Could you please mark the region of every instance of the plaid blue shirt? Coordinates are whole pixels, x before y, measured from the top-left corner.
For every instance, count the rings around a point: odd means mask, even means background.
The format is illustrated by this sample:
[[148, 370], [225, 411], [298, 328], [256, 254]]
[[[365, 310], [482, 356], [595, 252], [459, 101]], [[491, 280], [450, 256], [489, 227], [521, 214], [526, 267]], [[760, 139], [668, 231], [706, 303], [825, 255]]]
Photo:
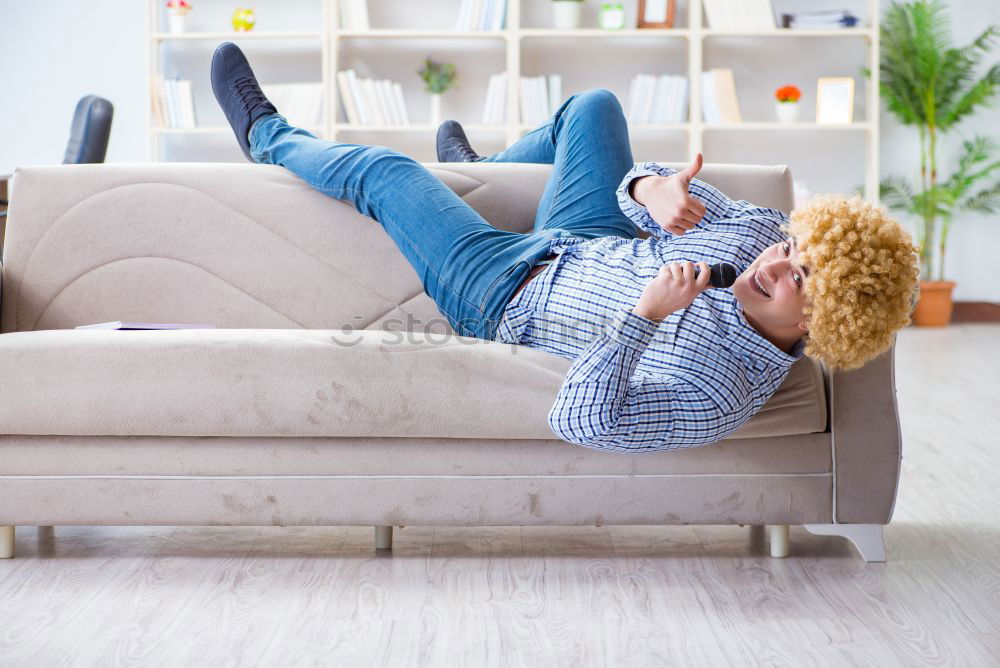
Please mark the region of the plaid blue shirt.
[[540, 349], [574, 360], [548, 417], [553, 432], [563, 440], [597, 449], [639, 452], [709, 445], [725, 437], [750, 419], [780, 386], [795, 361], [803, 355], [801, 341], [790, 356], [777, 348], [749, 325], [731, 289], [710, 289], [699, 294], [691, 305], [656, 322], [631, 313], [645, 287], [665, 264], [682, 261], [733, 262], [741, 273], [769, 246], [788, 238], [781, 228], [788, 218], [778, 210], [732, 200], [707, 183], [693, 179], [688, 191], [706, 205], [707, 213], [695, 228], [678, 237], [664, 231], [627, 192], [632, 179], [648, 175], [670, 176], [675, 170], [652, 163], [639, 163], [625, 177], [616, 193], [623, 213], [652, 236], [646, 240], [609, 237], [587, 240], [571, 236], [552, 239], [550, 249], [559, 256], [515, 297], [505, 311], [494, 340]]

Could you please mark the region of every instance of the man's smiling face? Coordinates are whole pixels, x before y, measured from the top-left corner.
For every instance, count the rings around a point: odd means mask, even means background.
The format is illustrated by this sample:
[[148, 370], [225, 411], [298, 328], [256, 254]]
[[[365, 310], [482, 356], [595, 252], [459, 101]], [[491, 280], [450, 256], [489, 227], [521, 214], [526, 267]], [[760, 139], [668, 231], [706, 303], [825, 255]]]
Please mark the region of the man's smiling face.
[[738, 277], [732, 288], [734, 295], [741, 304], [748, 322], [766, 338], [782, 349], [798, 340], [808, 330], [803, 310], [807, 303], [804, 284], [809, 273], [807, 268], [801, 264], [794, 239], [790, 238], [769, 247]]

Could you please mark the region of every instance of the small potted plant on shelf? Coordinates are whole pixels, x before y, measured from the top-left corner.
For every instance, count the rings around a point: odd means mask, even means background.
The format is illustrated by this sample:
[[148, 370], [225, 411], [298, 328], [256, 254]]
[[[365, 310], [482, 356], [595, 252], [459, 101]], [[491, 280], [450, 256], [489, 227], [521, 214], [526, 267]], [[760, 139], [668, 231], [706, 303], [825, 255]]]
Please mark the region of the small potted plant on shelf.
[[599, 18], [600, 27], [605, 30], [621, 30], [625, 28], [625, 12], [623, 2], [604, 2], [600, 11]]
[[798, 119], [799, 111], [799, 101], [801, 97], [801, 92], [799, 88], [794, 85], [786, 85], [776, 90], [775, 95], [777, 101], [776, 106], [776, 114], [779, 121], [783, 123], [793, 123]]
[[[920, 221], [917, 234], [921, 267], [920, 298], [912, 317], [918, 326], [945, 326], [951, 319], [953, 281], [945, 280], [945, 257], [948, 234], [956, 213], [966, 211], [993, 214], [1000, 210], [1000, 181], [989, 186], [982, 183], [1000, 168], [996, 141], [982, 135], [964, 142], [957, 168], [949, 177], [942, 179], [938, 169], [938, 143], [941, 134], [950, 130], [1000, 91], [1000, 63], [994, 64], [981, 76], [976, 76], [980, 61], [990, 50], [993, 40], [1000, 36], [1000, 26], [989, 26], [966, 47], [953, 47], [949, 38], [950, 31], [943, 6], [932, 0], [919, 0], [910, 4], [891, 4], [881, 28], [880, 89], [890, 111], [905, 125], [916, 125], [919, 132], [920, 160], [919, 177], [913, 186], [905, 179], [893, 176], [882, 181], [879, 192], [884, 203], [892, 209], [910, 214]], [[937, 244], [937, 280], [931, 279], [935, 240]]]
[[431, 112], [430, 123], [435, 126], [441, 124], [441, 95], [448, 90], [455, 87], [456, 73], [454, 64], [435, 61], [428, 57], [418, 72], [425, 85], [425, 91], [431, 94]]
[[167, 14], [169, 31], [174, 34], [183, 33], [185, 30], [185, 16], [190, 12], [193, 7], [191, 3], [184, 0], [168, 0], [166, 4], [166, 10]]
[[553, 20], [554, 28], [558, 30], [571, 30], [579, 28], [581, 23], [582, 7], [584, 0], [552, 0], [553, 16]]

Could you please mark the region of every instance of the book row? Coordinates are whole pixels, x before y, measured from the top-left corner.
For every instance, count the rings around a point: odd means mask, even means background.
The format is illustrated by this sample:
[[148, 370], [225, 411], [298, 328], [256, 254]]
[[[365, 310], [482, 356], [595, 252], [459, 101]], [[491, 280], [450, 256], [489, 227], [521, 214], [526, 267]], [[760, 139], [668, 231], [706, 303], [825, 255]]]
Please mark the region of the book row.
[[153, 81], [153, 93], [152, 97], [154, 118], [159, 127], [188, 129], [195, 128], [197, 124], [191, 81], [176, 78], [166, 79], [158, 73]]
[[461, 32], [476, 31], [496, 31], [503, 30], [505, 26], [507, 4], [507, 0], [462, 0], [454, 29]]
[[638, 74], [631, 80], [625, 106], [626, 119], [631, 123], [679, 123], [687, 120], [688, 92], [688, 77], [676, 75], [666, 75]]
[[[767, 31], [776, 29], [775, 14], [771, 0], [702, 0], [709, 28], [720, 30], [741, 31]], [[798, 11], [781, 14], [781, 27], [791, 29], [827, 29], [855, 27], [858, 22], [858, 18], [845, 9], [827, 9], [814, 11]]]
[[401, 84], [387, 79], [375, 79], [358, 77], [353, 69], [337, 72], [338, 89], [346, 117], [349, 123], [359, 125], [381, 125], [390, 126], [410, 124]]
[[544, 122], [552, 115], [562, 102], [562, 83], [561, 76], [556, 74], [531, 77], [522, 76], [520, 80], [520, 100], [521, 122], [528, 124], [536, 124]]

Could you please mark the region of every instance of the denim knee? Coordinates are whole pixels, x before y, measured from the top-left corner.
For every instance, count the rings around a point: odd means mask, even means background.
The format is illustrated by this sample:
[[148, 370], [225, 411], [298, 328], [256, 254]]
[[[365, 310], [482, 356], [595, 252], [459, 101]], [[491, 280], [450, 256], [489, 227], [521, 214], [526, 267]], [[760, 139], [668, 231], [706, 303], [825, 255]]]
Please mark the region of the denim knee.
[[361, 147], [358, 154], [359, 159], [371, 164], [384, 163], [390, 163], [394, 166], [398, 164], [418, 164], [413, 158], [388, 147], [377, 145]]
[[591, 89], [575, 95], [571, 106], [576, 110], [585, 110], [590, 113], [623, 115], [621, 104], [617, 97], [610, 90], [602, 88]]

